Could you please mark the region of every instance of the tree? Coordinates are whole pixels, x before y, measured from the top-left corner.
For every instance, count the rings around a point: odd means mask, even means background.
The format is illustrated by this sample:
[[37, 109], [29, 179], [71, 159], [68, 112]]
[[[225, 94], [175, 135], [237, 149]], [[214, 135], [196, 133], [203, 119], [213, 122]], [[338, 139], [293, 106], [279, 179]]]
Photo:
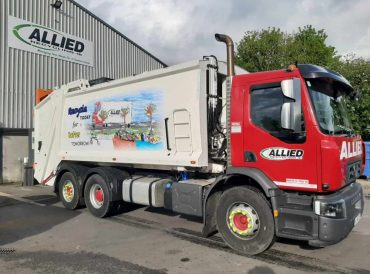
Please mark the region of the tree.
[[247, 31], [241, 41], [237, 45], [236, 60], [236, 64], [251, 72], [270, 70], [281, 68], [288, 62], [286, 52], [288, 49], [287, 45], [290, 41], [291, 37], [284, 33], [278, 28], [267, 28], [269, 29], [258, 31]]
[[128, 107], [124, 107], [126, 108], [121, 108], [120, 115], [123, 119], [124, 120], [124, 124], [126, 127], [126, 118], [130, 111], [130, 108]]
[[236, 64], [251, 72], [280, 69], [285, 68], [294, 63], [310, 63], [325, 66], [333, 66], [339, 62], [340, 56], [336, 53], [335, 48], [326, 44], [327, 35], [324, 30], [317, 30], [310, 25], [298, 29], [298, 32], [290, 34], [282, 32], [279, 28], [270, 28], [259, 31], [248, 31], [242, 39], [237, 45], [236, 58]]
[[359, 91], [361, 94], [359, 99], [354, 101], [347, 101], [347, 107], [352, 123], [356, 132], [359, 132], [362, 136], [364, 140], [370, 141], [370, 61], [363, 58], [357, 57], [353, 54], [344, 57], [340, 63], [335, 69], [337, 71], [345, 77], [349, 81], [356, 91]]
[[150, 126], [150, 130], [149, 135], [152, 135], [153, 133], [153, 115], [156, 110], [156, 105], [152, 103], [148, 104], [144, 110], [145, 115], [149, 117]]
[[332, 67], [338, 64], [340, 57], [337, 53], [334, 47], [326, 44], [327, 35], [323, 29], [317, 30], [310, 25], [306, 26], [298, 29], [298, 32], [292, 34], [292, 43], [288, 52], [290, 56], [290, 60], [294, 59], [293, 60], [299, 63], [304, 63], [320, 65], [321, 66]]

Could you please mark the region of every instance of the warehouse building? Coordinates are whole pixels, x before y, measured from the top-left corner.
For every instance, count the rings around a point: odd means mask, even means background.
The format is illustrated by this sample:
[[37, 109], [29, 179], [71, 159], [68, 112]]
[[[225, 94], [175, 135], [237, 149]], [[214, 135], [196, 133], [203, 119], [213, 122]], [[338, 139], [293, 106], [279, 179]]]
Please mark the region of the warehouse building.
[[27, 164], [27, 157], [31, 157], [32, 110], [35, 100], [35, 92], [36, 88], [50, 89], [81, 78], [90, 80], [104, 77], [112, 79], [116, 79], [141, 73], [166, 66], [163, 62], [97, 17], [79, 4], [71, 0], [0, 0], [0, 7], [0, 175], [0, 183], [19, 181], [23, 181], [24, 168]]

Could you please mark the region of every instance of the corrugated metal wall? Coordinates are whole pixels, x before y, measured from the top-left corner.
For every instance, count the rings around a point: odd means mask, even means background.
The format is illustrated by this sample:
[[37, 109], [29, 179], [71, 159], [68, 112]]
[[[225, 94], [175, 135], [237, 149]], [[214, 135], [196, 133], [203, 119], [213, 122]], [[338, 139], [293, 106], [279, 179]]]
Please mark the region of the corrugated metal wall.
[[[51, 88], [80, 78], [91, 79], [106, 77], [116, 79], [166, 66], [162, 62], [94, 16], [75, 2], [68, 0], [64, 0], [61, 11], [56, 10], [49, 5], [55, 0], [0, 0], [0, 128], [32, 128], [32, 110], [34, 99], [34, 92], [36, 88]], [[94, 67], [82, 65], [8, 47], [7, 43], [8, 15], [32, 22], [94, 42]]]

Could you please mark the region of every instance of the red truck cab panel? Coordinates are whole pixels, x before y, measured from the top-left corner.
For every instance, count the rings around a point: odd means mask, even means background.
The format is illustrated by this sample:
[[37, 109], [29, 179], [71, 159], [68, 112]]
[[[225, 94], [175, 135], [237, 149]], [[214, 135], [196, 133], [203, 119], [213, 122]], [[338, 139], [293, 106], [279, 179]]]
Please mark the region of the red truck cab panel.
[[334, 137], [325, 136], [321, 141], [321, 161], [322, 173], [321, 177], [322, 183], [328, 185], [327, 191], [333, 191], [341, 188], [347, 184], [355, 181], [357, 177], [359, 177], [361, 173], [362, 159], [363, 151], [361, 138], [359, 136], [351, 137], [338, 136]]
[[[230, 120], [231, 166], [236, 167], [257, 168], [266, 174], [280, 189], [310, 192], [324, 192], [337, 190], [354, 181], [361, 167], [362, 147], [360, 137], [330, 136], [321, 132], [316, 119], [314, 110], [305, 80], [297, 68], [292, 71], [284, 70], [249, 74], [234, 76], [232, 84]], [[273, 133], [270, 129], [280, 123], [280, 116], [281, 106], [275, 104], [277, 95], [283, 98], [281, 87], [281, 81], [298, 77], [301, 83], [302, 123], [302, 132], [305, 132], [301, 137], [295, 140], [286, 139]], [[259, 120], [259, 114], [267, 109], [271, 109], [271, 121]]]

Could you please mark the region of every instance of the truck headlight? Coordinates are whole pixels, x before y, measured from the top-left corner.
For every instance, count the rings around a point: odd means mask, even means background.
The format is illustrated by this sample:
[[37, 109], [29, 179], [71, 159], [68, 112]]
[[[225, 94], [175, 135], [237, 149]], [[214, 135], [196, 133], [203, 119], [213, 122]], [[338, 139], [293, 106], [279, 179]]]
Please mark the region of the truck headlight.
[[315, 200], [314, 205], [314, 210], [315, 214], [326, 217], [333, 218], [344, 218], [345, 216], [345, 205], [344, 200], [341, 200], [337, 202], [333, 202], [329, 203], [318, 200]]

